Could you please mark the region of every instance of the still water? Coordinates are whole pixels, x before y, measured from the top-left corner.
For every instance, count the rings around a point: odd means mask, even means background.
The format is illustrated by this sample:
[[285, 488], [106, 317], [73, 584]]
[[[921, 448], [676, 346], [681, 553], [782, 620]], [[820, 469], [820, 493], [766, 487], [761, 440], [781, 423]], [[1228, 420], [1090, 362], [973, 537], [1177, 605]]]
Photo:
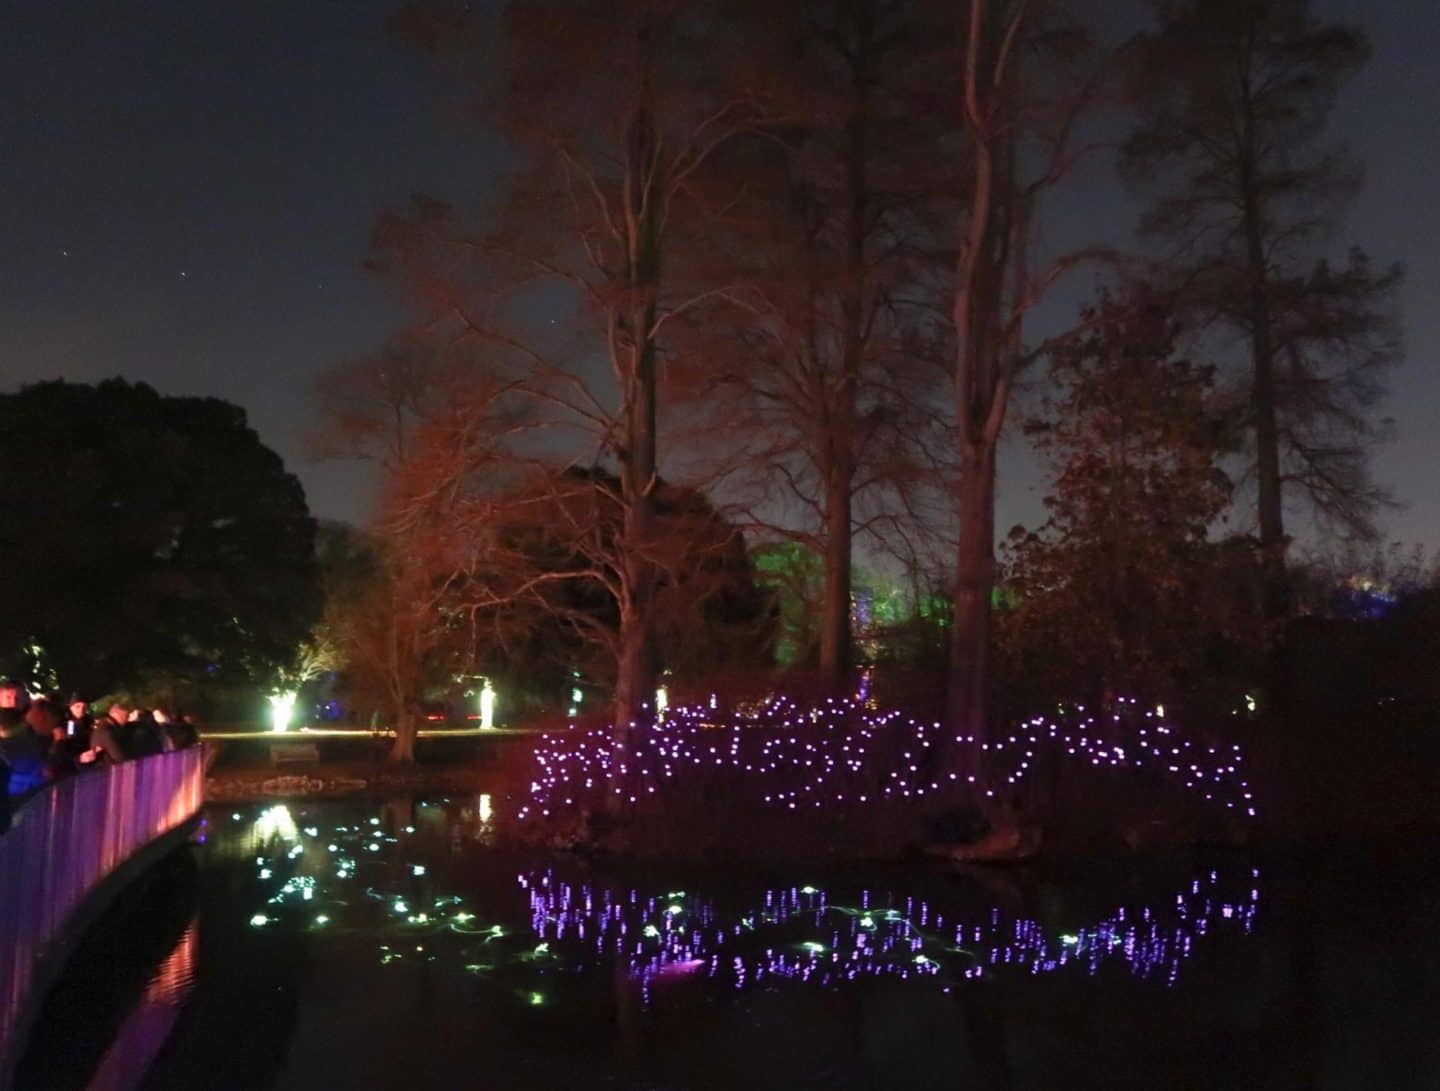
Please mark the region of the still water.
[[1219, 854], [957, 873], [890, 865], [770, 872], [728, 867], [659, 869], [510, 853], [494, 848], [491, 797], [334, 801], [209, 808], [201, 841], [131, 888], [86, 939], [48, 1005], [19, 1075], [22, 1088], [366, 1088], [929, 1089], [1440, 1088], [1440, 888], [1427, 852], [1333, 851], [1295, 859]]

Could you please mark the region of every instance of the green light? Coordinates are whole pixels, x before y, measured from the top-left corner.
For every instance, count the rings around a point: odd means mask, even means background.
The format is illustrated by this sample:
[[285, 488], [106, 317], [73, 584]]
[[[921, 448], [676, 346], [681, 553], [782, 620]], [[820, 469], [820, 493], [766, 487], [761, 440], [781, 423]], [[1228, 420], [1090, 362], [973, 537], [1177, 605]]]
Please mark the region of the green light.
[[322, 914], [316, 917], [314, 923], [318, 926], [323, 926], [329, 922], [329, 916]]
[[422, 865], [412, 865], [412, 875], [417, 876], [423, 876], [426, 872], [426, 868]]
[[643, 930], [643, 935], [650, 938], [654, 938], [660, 935], [659, 929], [653, 925], [646, 925]]
[[529, 1003], [533, 1006], [538, 1006], [544, 1004], [544, 999], [542, 994], [537, 992], [531, 992], [529, 995]]
[[807, 885], [800, 889], [800, 893], [806, 895], [813, 895], [818, 893], [817, 888]]
[[811, 941], [801, 944], [804, 949], [812, 953], [823, 953], [826, 949], [824, 945]]
[[1073, 946], [1078, 945], [1080, 938], [1078, 935], [1070, 934], [1062, 934], [1060, 938], [1063, 945], [1068, 946]]
[[860, 926], [867, 929], [874, 929], [875, 925], [873, 917], [868, 914], [866, 914], [860, 918]]
[[394, 903], [393, 910], [396, 914], [408, 914], [408, 907], [403, 900], [398, 900]]
[[547, 954], [549, 950], [549, 946], [548, 942], [542, 942], [534, 949], [533, 954], [537, 956]]
[[925, 954], [919, 954], [914, 958], [914, 963], [919, 966], [924, 966], [930, 964], [932, 960], [930, 960]]
[[667, 915], [678, 915], [683, 912], [683, 906], [677, 903], [678, 904], [671, 904], [666, 910]]
[[262, 913], [258, 913], [252, 916], [249, 923], [253, 927], [262, 927], [268, 923], [269, 917]]
[[467, 912], [462, 912], [454, 915], [454, 920], [459, 923], [464, 923], [474, 919], [474, 915]]

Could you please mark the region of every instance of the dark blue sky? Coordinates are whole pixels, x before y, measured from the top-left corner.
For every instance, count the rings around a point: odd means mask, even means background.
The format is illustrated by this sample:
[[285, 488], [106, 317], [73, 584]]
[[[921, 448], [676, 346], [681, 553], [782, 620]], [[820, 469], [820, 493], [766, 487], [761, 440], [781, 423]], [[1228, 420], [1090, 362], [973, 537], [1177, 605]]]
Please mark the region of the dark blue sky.
[[[317, 514], [359, 520], [366, 507], [365, 474], [357, 468], [314, 463], [307, 455], [310, 378], [327, 363], [377, 346], [401, 316], [389, 291], [359, 269], [373, 213], [419, 190], [468, 201], [483, 191], [502, 166], [500, 150], [465, 119], [457, 90], [425, 61], [388, 40], [383, 25], [391, 0], [109, 0], [0, 0], [0, 383], [7, 387], [55, 376], [87, 381], [117, 374], [149, 382], [164, 392], [217, 395], [244, 405], [261, 435], [300, 474]], [[1440, 338], [1440, 5], [1429, 0], [1316, 0], [1317, 11], [1362, 22], [1373, 38], [1375, 60], [1345, 93], [1333, 127], [1367, 162], [1369, 184], [1351, 214], [1348, 235], [1382, 261], [1401, 260], [1410, 272], [1403, 299], [1408, 355], [1387, 408], [1399, 437], [1377, 460], [1377, 474], [1407, 506], [1386, 519], [1391, 539], [1440, 544], [1440, 371], [1431, 363]], [[1102, 177], [1064, 197], [1051, 211], [1057, 237], [1102, 232], [1111, 242], [1127, 242], [1135, 210]], [[999, 528], [1037, 515], [1039, 491], [1030, 461], [1014, 450], [1003, 474]]]

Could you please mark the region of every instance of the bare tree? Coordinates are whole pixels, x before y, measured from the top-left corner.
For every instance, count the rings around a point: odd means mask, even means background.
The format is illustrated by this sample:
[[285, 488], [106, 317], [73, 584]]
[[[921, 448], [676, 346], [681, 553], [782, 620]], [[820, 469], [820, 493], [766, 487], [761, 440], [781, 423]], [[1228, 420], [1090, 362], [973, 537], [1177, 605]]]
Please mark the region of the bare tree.
[[[524, 0], [506, 9], [502, 32], [503, 88], [490, 85], [491, 64], [479, 55], [475, 23], [467, 13], [408, 7], [396, 21], [400, 28], [475, 81], [518, 154], [519, 168], [489, 232], [449, 239], [445, 263], [452, 270], [466, 257], [484, 262], [492, 285], [502, 284], [509, 300], [478, 315], [464, 276], [448, 278], [442, 304], [472, 333], [507, 346], [528, 371], [530, 385], [566, 425], [589, 438], [596, 460], [613, 459], [618, 471], [623, 528], [615, 588], [620, 627], [615, 709], [617, 739], [623, 743], [629, 725], [651, 713], [656, 668], [654, 611], [657, 583], [655, 492], [658, 483], [657, 380], [663, 335], [676, 316], [723, 294], [726, 286], [706, 279], [673, 245], [677, 224], [714, 152], [738, 134], [754, 127], [764, 113], [744, 75], [750, 70], [744, 40], [724, 17], [724, 5], [684, 5], [654, 0]], [[545, 305], [565, 314], [584, 338], [583, 347], [562, 359], [546, 341], [511, 326], [517, 301], [548, 294]], [[593, 366], [598, 355], [608, 366], [608, 377]]]
[[699, 378], [684, 394], [709, 425], [693, 444], [733, 462], [753, 519], [781, 537], [813, 548], [823, 561], [818, 641], [821, 682], [831, 693], [843, 689], [853, 664], [850, 625], [853, 542], [858, 531], [903, 550], [902, 520], [915, 535], [925, 487], [937, 484], [943, 443], [943, 366], [932, 351], [939, 293], [934, 290], [940, 196], [935, 145], [944, 130], [932, 112], [915, 109], [919, 88], [934, 74], [940, 51], [926, 9], [912, 0], [833, 0], [792, 6], [772, 17], [768, 32], [790, 62], [771, 76], [797, 122], [753, 139], [723, 165], [742, 178], [745, 196], [716, 227], [734, 254], [736, 287], [728, 294], [742, 313], [702, 314], [678, 356]]
[[1018, 371], [1046, 345], [1027, 354], [1022, 337], [1025, 316], [1059, 275], [1099, 251], [1066, 253], [1038, 270], [1031, 266], [1032, 228], [1038, 199], [1070, 172], [1079, 154], [1075, 129], [1100, 90], [1104, 64], [1081, 65], [1089, 39], [1078, 26], [1060, 21], [1050, 4], [1020, 0], [966, 0], [959, 49], [962, 84], [960, 110], [970, 176], [955, 279], [953, 321], [958, 340], [955, 359], [955, 415], [959, 458], [956, 502], [959, 522], [953, 593], [953, 624], [947, 704], [947, 722], [961, 736], [986, 737], [986, 685], [991, 599], [995, 578], [994, 531], [996, 452]]
[[1384, 393], [1383, 372], [1398, 356], [1388, 303], [1400, 271], [1376, 271], [1358, 250], [1338, 266], [1325, 261], [1324, 246], [1360, 174], [1342, 152], [1317, 142], [1337, 90], [1369, 55], [1365, 36], [1356, 29], [1313, 18], [1308, 0], [1192, 0], [1155, 7], [1158, 25], [1147, 41], [1149, 58], [1140, 100], [1148, 105], [1125, 149], [1125, 168], [1139, 184], [1160, 190], [1143, 226], [1171, 244], [1187, 302], [1202, 320], [1240, 334], [1249, 358], [1238, 388], [1238, 416], [1251, 441], [1258, 527], [1266, 573], [1266, 610], [1272, 623], [1286, 614], [1286, 499], [1304, 498], [1317, 513], [1360, 537], [1373, 537], [1372, 513], [1383, 497], [1367, 473], [1367, 449], [1384, 433], [1371, 412]]
[[433, 338], [414, 332], [394, 340], [380, 355], [347, 361], [328, 370], [316, 385], [322, 452], [373, 461], [379, 470], [377, 510], [369, 528], [364, 558], [342, 558], [325, 614], [325, 628], [343, 659], [349, 683], [387, 713], [396, 730], [393, 760], [412, 761], [426, 689], [474, 661], [478, 651], [469, 617], [476, 605], [525, 592], [494, 577], [498, 564], [484, 529], [500, 495], [525, 461], [516, 451], [534, 423], [519, 383], [476, 344], [458, 345], [446, 334]]

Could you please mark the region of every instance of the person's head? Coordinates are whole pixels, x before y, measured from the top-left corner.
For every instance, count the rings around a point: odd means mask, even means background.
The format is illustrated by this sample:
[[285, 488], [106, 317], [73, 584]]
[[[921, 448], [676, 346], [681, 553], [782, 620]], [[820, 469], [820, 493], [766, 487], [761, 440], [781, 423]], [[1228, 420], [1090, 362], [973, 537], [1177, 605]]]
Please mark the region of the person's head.
[[77, 696], [73, 696], [68, 706], [70, 717], [77, 720], [81, 719], [86, 715], [88, 708], [87, 702]]
[[152, 715], [155, 722], [162, 725], [170, 722], [170, 717], [161, 707], [157, 707], [152, 710]]
[[58, 705], [46, 698], [40, 698], [32, 701], [25, 715], [25, 721], [36, 734], [51, 738], [63, 732], [63, 721]]
[[108, 712], [108, 718], [116, 724], [122, 724], [130, 721], [132, 717], [132, 710], [128, 707], [124, 701], [118, 700], [111, 703]]

